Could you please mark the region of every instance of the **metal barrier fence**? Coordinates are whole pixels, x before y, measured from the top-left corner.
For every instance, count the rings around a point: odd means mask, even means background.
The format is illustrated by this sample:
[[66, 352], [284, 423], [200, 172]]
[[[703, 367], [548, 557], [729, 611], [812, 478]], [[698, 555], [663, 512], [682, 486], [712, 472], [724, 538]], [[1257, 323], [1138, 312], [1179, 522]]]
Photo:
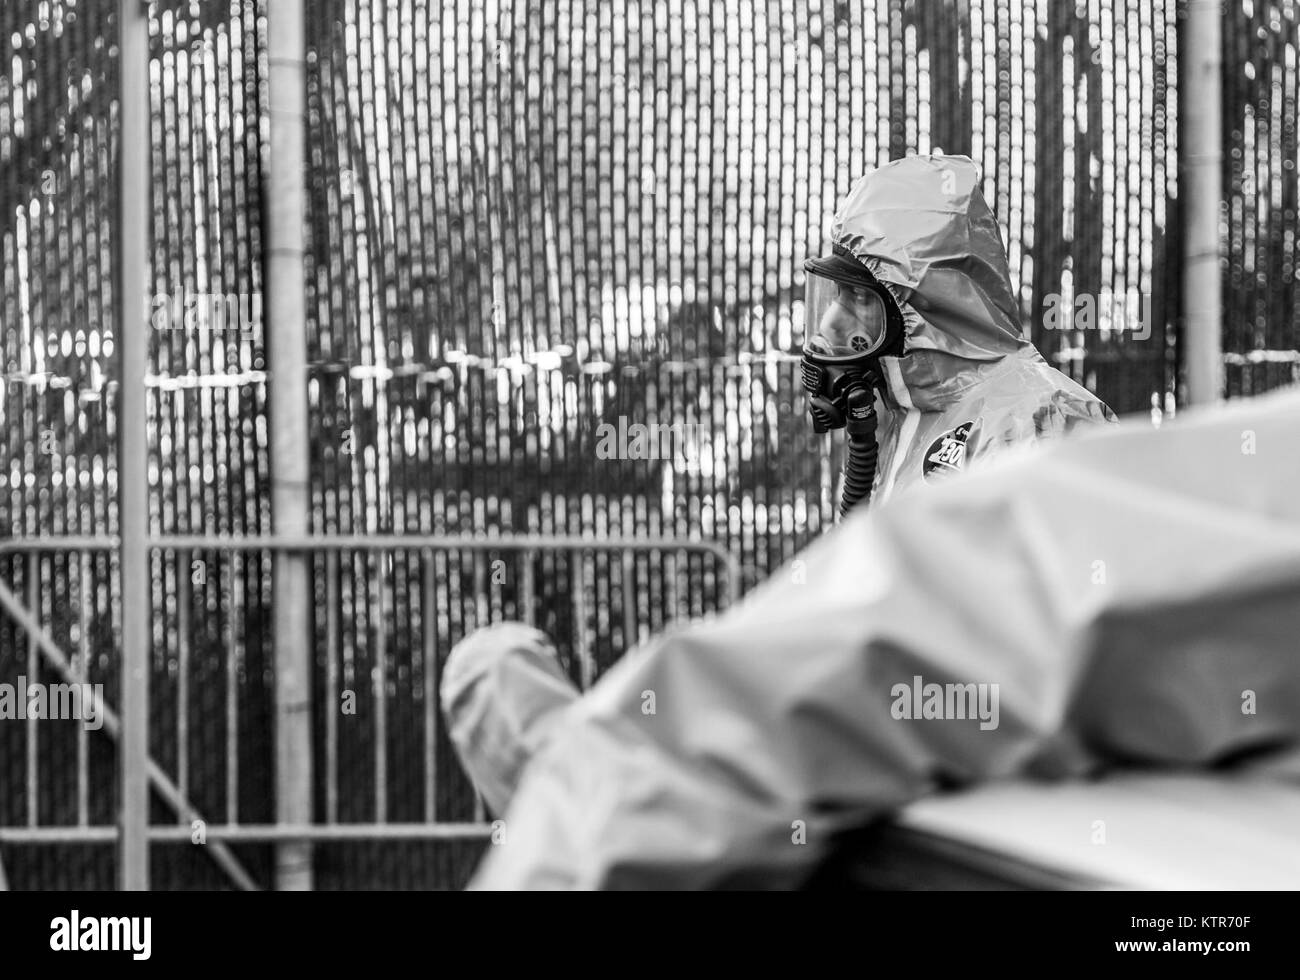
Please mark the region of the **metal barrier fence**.
[[[570, 631], [555, 637], [562, 662], [580, 689], [588, 688], [616, 656], [602, 657], [595, 635], [610, 636], [625, 649], [665, 626], [664, 611], [678, 609], [686, 616], [725, 606], [739, 595], [739, 563], [716, 544], [665, 539], [593, 540], [561, 536], [466, 537], [441, 535], [244, 538], [174, 535], [153, 539], [151, 549], [179, 583], [176, 602], [164, 604], [163, 618], [176, 623], [153, 665], [157, 704], [176, 706], [152, 715], [148, 780], [172, 825], [146, 813], [124, 811], [121, 821], [144, 821], [150, 842], [197, 843], [235, 887], [254, 888], [265, 883], [265, 868], [247, 868], [231, 845], [288, 841], [475, 840], [489, 834], [483, 806], [460, 771], [447, 740], [437, 695], [440, 664], [453, 644], [475, 625], [507, 617], [538, 625], [563, 617]], [[219, 557], [255, 556], [259, 562], [276, 550], [313, 554], [329, 599], [316, 629], [315, 760], [319, 823], [294, 826], [268, 821], [264, 807], [250, 816], [241, 802], [241, 712], [248, 689], [235, 636], [227, 633], [224, 663], [196, 665], [192, 650], [205, 604], [194, 595], [211, 584], [231, 598], [240, 594], [230, 581], [238, 566]], [[24, 776], [0, 814], [0, 845], [100, 844], [115, 841], [119, 832], [101, 804], [91, 819], [91, 784], [112, 797], [102, 772], [91, 775], [90, 739], [117, 739], [122, 727], [108, 677], [100, 737], [81, 724], [55, 734], [56, 720], [27, 718], [21, 752], [15, 740], [0, 740], [0, 767]], [[0, 563], [17, 555], [25, 600], [0, 580], [0, 618], [18, 626], [27, 640], [27, 656], [19, 668], [33, 684], [53, 675], [56, 683], [93, 683], [89, 593], [93, 560], [115, 551], [115, 539], [71, 537], [0, 542]], [[402, 555], [416, 559], [411, 622], [377, 621], [358, 638], [355, 621], [341, 621], [340, 573], [349, 566], [372, 571], [376, 611], [391, 609], [390, 593], [403, 580], [394, 572]], [[210, 759], [195, 774], [188, 759], [202, 748], [202, 731], [222, 727], [219, 754], [226, 762], [220, 786], [206, 783]], [[41, 597], [66, 591], [79, 597], [59, 625], [66, 635], [52, 636]], [[222, 725], [204, 717], [198, 672], [215, 672]], [[619, 617], [616, 625], [601, 620], [595, 594], [604, 586], [619, 594], [607, 607]], [[389, 713], [418, 711], [418, 721], [391, 734]], [[50, 779], [76, 783], [71, 800], [44, 785]], [[369, 761], [341, 769], [340, 757], [362, 752]], [[0, 683], [13, 683], [14, 668], [0, 657]], [[645, 595], [661, 588], [667, 593], [651, 610]], [[55, 751], [61, 738], [75, 741], [75, 752]], [[408, 752], [393, 751], [405, 738], [419, 740]], [[235, 611], [226, 624], [232, 631], [244, 614]], [[74, 772], [56, 773], [72, 761]], [[451, 615], [459, 602], [466, 615]]]

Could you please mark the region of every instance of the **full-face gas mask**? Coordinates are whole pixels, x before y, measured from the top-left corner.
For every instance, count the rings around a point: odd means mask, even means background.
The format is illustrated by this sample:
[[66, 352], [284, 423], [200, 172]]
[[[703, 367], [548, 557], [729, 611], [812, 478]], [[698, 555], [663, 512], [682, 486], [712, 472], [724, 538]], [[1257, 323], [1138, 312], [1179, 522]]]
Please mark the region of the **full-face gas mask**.
[[842, 516], [857, 504], [869, 498], [875, 474], [878, 451], [876, 440], [875, 389], [883, 385], [879, 357], [901, 355], [903, 343], [902, 315], [891, 295], [851, 253], [837, 245], [831, 255], [806, 261], [806, 340], [802, 356], [802, 380], [809, 397], [809, 408], [815, 433], [846, 428], [847, 446], [840, 510]]

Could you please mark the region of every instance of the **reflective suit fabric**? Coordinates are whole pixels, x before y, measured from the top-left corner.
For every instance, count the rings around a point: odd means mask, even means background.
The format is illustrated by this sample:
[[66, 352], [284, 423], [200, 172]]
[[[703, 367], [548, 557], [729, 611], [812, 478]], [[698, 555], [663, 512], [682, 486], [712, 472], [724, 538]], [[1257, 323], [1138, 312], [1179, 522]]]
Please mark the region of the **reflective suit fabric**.
[[563, 710], [580, 696], [561, 668], [553, 646], [545, 633], [520, 623], [506, 622], [478, 629], [452, 648], [443, 669], [439, 692], [449, 735], [460, 761], [494, 815], [505, 813], [523, 769], [559, 720]]
[[[1204, 414], [1190, 413], [1160, 431], [1141, 420], [1101, 429], [1024, 456], [1013, 455], [920, 492], [854, 513], [724, 615], [660, 637], [624, 658], [564, 715], [527, 769], [506, 818], [505, 840], [491, 849], [473, 884], [482, 888], [701, 887], [742, 882], [781, 886], [797, 883], [820, 860], [832, 835], [945, 786], [1031, 773], [1076, 776], [1117, 760], [1176, 766], [1207, 764], [1253, 747], [1300, 743], [1300, 513], [1299, 394], [1290, 392]], [[920, 678], [927, 683], [997, 684], [998, 725], [985, 731], [977, 719], [899, 718], [895, 690]], [[1245, 692], [1252, 692], [1253, 714], [1243, 710]]]
[[873, 500], [887, 499], [894, 491], [927, 479], [937, 479], [978, 460], [990, 458], [1009, 446], [1064, 434], [1080, 423], [1114, 422], [1115, 416], [1099, 399], [1048, 364], [1024, 337], [999, 228], [980, 191], [975, 164], [964, 156], [913, 156], [871, 171], [857, 182], [834, 217], [831, 229], [833, 243], [850, 251], [895, 298], [904, 319], [905, 356], [880, 359], [887, 387], [878, 399], [880, 455]]

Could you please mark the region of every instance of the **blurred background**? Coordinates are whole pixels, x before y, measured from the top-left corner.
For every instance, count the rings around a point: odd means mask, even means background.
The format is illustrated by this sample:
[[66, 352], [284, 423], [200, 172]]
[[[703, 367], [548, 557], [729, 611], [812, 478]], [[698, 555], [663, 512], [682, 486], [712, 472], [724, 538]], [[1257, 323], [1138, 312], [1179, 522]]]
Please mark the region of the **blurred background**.
[[[975, 159], [1006, 240], [1026, 331], [1047, 359], [1123, 412], [1169, 417], [1180, 401], [1179, 42], [1183, 6], [1127, 0], [880, 0], [657, 3], [309, 0], [306, 19], [305, 324], [309, 482], [301, 491], [312, 533], [370, 538], [371, 544], [310, 553], [312, 822], [353, 828], [314, 845], [311, 885], [320, 889], [460, 887], [474, 866], [490, 819], [454, 760], [433, 695], [442, 659], [467, 630], [504, 616], [529, 620], [553, 635], [574, 679], [586, 685], [630, 646], [677, 619], [707, 614], [762, 579], [833, 522], [834, 451], [807, 424], [798, 374], [804, 257], [826, 251], [830, 215], [858, 175], [904, 153], [961, 153]], [[132, 151], [151, 168], [150, 294], [240, 296], [248, 319], [237, 328], [148, 330], [148, 524], [153, 535], [187, 535], [185, 546], [152, 549], [147, 574], [124, 575], [113, 541], [119, 525], [116, 343], [123, 329], [118, 290], [119, 24], [113, 0], [5, 0], [0, 12], [0, 543], [0, 578], [76, 672], [120, 701], [121, 593], [147, 589], [151, 607], [149, 753], [171, 790], [156, 782], [149, 820], [178, 827], [177, 840], [152, 843], [149, 882], [155, 888], [273, 887], [275, 843], [235, 840], [229, 848], [189, 847], [191, 824], [264, 825], [275, 822], [275, 660], [270, 549], [222, 547], [214, 538], [268, 535], [277, 463], [269, 451], [267, 306], [268, 0], [154, 0], [148, 3], [150, 146]], [[1297, 2], [1230, 0], [1222, 8], [1223, 353], [1227, 395], [1250, 395], [1297, 379]], [[11, 888], [112, 887], [118, 875], [116, 738], [64, 721], [0, 723], [0, 865]], [[1049, 296], [1139, 294], [1149, 302], [1149, 332], [1047, 329]], [[596, 460], [601, 424], [698, 424], [698, 451], [683, 459]], [[66, 676], [10, 611], [0, 610], [0, 682]], [[552, 536], [551, 544], [496, 549], [468, 539], [517, 534]], [[381, 536], [448, 536], [416, 547], [386, 546]], [[619, 539], [667, 542], [637, 550], [599, 542]]]

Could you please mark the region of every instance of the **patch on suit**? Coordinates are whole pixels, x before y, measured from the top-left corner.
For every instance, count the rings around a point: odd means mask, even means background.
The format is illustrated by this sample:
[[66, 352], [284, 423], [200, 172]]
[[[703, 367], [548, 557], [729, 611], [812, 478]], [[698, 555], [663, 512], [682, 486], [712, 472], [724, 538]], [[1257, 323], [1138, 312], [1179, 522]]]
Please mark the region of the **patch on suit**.
[[926, 452], [923, 463], [923, 476], [927, 479], [937, 479], [964, 469], [968, 439], [976, 423], [969, 420], [944, 433], [930, 445]]

